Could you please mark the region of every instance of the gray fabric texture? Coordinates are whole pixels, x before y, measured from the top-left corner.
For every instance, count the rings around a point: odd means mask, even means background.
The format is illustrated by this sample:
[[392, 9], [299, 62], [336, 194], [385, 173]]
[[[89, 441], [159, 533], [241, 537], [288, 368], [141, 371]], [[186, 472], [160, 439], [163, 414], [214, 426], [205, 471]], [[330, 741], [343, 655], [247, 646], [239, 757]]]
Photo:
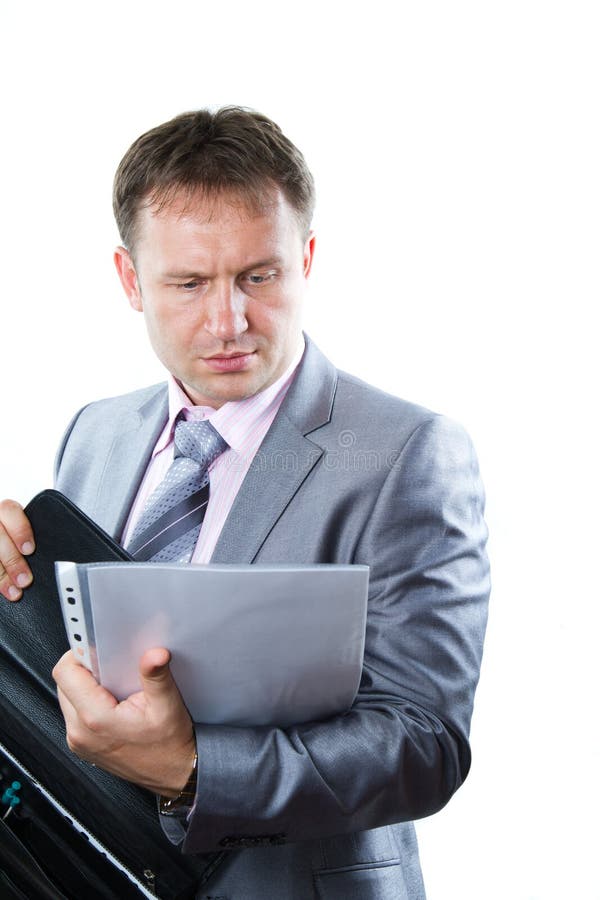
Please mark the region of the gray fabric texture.
[[[483, 645], [489, 587], [483, 490], [472, 444], [462, 428], [446, 418], [382, 392], [333, 367], [309, 340], [300, 369], [244, 480], [211, 559], [220, 563], [359, 563], [371, 566], [364, 665], [360, 690], [351, 711], [327, 720], [285, 729], [196, 725], [199, 755], [198, 794], [181, 849], [188, 854], [230, 847], [232, 853], [202, 896], [237, 898], [403, 898], [422, 900], [424, 895], [412, 820], [439, 811], [463, 782], [470, 768], [469, 729]], [[161, 385], [85, 407], [72, 422], [57, 456], [57, 486], [118, 539], [155, 443], [167, 417], [167, 389]]]

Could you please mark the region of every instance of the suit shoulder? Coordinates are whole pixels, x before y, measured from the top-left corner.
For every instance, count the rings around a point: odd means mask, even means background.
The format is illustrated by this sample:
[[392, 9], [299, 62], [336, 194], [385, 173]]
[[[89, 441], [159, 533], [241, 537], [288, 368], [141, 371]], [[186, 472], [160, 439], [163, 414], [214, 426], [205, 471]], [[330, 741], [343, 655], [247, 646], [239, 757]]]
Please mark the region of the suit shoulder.
[[354, 416], [365, 417], [375, 424], [381, 419], [387, 422], [401, 421], [407, 428], [412, 425], [416, 428], [427, 422], [442, 418], [440, 414], [421, 405], [411, 402], [380, 389], [349, 373], [342, 371], [338, 371], [338, 382], [335, 399], [341, 410], [345, 411], [351, 411]]
[[471, 439], [461, 424], [444, 415], [386, 392], [345, 371], [339, 371], [331, 419], [329, 425], [335, 435], [346, 429], [361, 443], [400, 450], [412, 439], [448, 446], [454, 443], [469, 445]]
[[116, 435], [148, 417], [152, 419], [163, 414], [166, 421], [167, 403], [167, 385], [162, 383], [117, 396], [93, 401], [79, 410], [74, 416], [65, 431], [55, 458], [55, 484], [60, 471], [69, 457], [73, 468], [78, 469], [93, 453], [97, 457], [106, 457]]
[[143, 411], [146, 407], [159, 403], [167, 402], [167, 387], [165, 383], [154, 385], [121, 395], [93, 401], [78, 410], [72, 418], [65, 431], [58, 449], [55, 461], [55, 473], [60, 465], [65, 448], [70, 439], [77, 434], [88, 434], [90, 429], [102, 429], [98, 434], [107, 437], [112, 427], [116, 429], [121, 428], [124, 422]]
[[144, 410], [147, 406], [162, 401], [166, 403], [167, 393], [167, 385], [163, 383], [143, 388], [124, 394], [92, 401], [77, 411], [66, 430], [65, 438], [69, 436], [73, 429], [82, 425], [90, 427], [96, 423], [106, 425], [113, 422], [116, 427], [121, 427], [128, 417], [134, 416]]
[[143, 409], [145, 405], [161, 395], [166, 395], [167, 388], [166, 383], [159, 383], [119, 395], [111, 397], [98, 399], [91, 402], [81, 410], [87, 410], [104, 414], [119, 414], [120, 411]]

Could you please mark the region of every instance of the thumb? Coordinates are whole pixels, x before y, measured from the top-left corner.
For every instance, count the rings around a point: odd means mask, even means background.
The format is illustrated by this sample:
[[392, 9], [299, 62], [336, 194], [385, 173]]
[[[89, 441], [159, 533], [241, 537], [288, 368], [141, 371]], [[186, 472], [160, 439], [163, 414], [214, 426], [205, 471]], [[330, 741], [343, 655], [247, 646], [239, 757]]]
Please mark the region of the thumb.
[[153, 648], [144, 652], [140, 660], [139, 669], [142, 690], [148, 696], [158, 697], [167, 693], [176, 688], [169, 666], [171, 655], [166, 648]]

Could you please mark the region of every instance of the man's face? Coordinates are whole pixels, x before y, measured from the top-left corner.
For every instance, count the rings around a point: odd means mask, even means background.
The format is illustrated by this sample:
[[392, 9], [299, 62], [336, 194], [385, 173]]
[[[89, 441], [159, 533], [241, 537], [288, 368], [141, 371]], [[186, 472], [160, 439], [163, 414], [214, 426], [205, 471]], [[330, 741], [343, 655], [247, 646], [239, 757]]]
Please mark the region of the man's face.
[[252, 396], [277, 380], [290, 364], [301, 334], [301, 311], [314, 249], [314, 237], [303, 240], [294, 211], [278, 190], [271, 204], [260, 211], [253, 211], [234, 196], [224, 195], [214, 199], [177, 197], [161, 210], [150, 207], [140, 209], [134, 262], [127, 250], [118, 247], [114, 260], [133, 309], [143, 311], [151, 343], [159, 359], [181, 384], [193, 403], [217, 408], [227, 402]]

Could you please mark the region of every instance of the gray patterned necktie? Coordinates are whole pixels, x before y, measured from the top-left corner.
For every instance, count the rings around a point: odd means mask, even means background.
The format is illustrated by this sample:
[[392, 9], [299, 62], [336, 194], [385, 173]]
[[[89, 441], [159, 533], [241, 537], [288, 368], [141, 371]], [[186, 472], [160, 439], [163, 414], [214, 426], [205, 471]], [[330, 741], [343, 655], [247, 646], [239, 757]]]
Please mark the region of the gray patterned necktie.
[[174, 437], [174, 459], [164, 478], [148, 499], [127, 546], [127, 551], [138, 561], [149, 561], [190, 562], [197, 541], [209, 498], [209, 482], [208, 469], [211, 463], [229, 446], [208, 421], [180, 421], [176, 425]]

